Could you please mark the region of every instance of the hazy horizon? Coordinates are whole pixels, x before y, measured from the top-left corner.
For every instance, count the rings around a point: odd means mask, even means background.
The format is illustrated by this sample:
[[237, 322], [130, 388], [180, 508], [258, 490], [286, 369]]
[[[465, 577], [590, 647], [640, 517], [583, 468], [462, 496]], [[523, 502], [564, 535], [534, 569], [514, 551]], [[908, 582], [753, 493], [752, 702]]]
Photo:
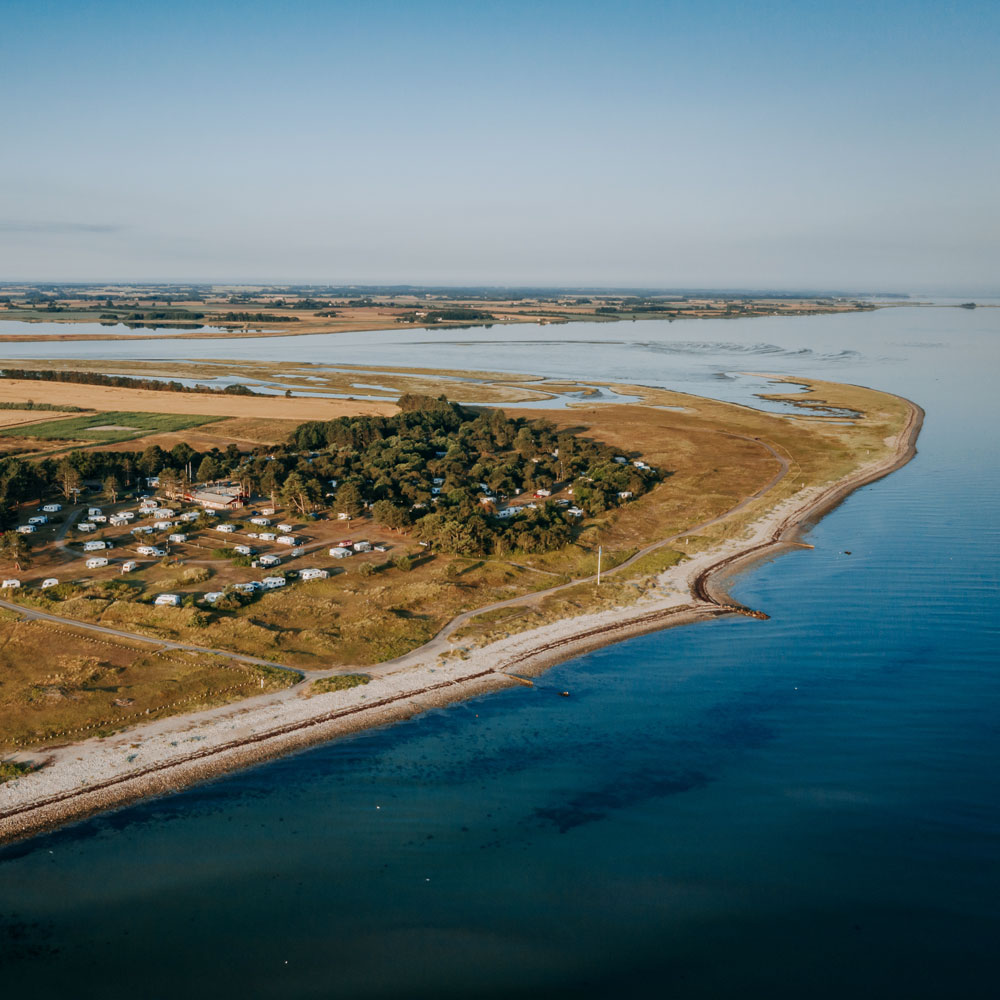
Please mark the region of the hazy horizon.
[[997, 113], [1000, 75], [995, 53], [1000, 7], [981, 2], [789, 3], [683, 2], [549, 3], [216, 3], [137, 8], [121, 2], [8, 4], [0, 47], [4, 142], [0, 150], [0, 281], [662, 288], [820, 290], [973, 296], [1000, 294]]

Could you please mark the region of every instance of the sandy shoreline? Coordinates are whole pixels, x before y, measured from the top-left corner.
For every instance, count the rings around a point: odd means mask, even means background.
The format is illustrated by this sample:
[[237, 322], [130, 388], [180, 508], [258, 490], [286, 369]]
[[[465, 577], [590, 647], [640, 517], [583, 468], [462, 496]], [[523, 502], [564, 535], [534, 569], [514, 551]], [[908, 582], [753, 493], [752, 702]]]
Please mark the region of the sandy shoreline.
[[798, 531], [840, 503], [849, 493], [902, 467], [913, 457], [924, 413], [909, 400], [909, 417], [886, 457], [863, 466], [837, 483], [802, 490], [752, 523], [745, 538], [726, 541], [660, 574], [656, 590], [632, 605], [555, 622], [469, 651], [465, 658], [438, 656], [441, 643], [432, 642], [395, 662], [369, 670], [373, 678], [367, 686], [303, 699], [295, 689], [192, 715], [170, 717], [123, 734], [39, 752], [48, 760], [44, 768], [0, 786], [0, 842], [20, 839], [103, 810], [164, 793], [319, 742], [410, 717], [428, 709], [521, 683], [513, 675], [530, 675], [586, 651], [644, 633], [726, 614], [725, 580], [751, 564], [793, 545]]

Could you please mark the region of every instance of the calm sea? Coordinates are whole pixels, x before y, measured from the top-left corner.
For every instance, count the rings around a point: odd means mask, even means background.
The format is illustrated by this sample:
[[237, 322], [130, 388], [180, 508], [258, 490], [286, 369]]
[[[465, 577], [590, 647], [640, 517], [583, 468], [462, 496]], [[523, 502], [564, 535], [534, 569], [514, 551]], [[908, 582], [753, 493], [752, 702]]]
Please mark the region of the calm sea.
[[[347, 335], [343, 337], [184, 343], [186, 357], [301, 358], [328, 363], [502, 369], [639, 382], [748, 402], [762, 383], [739, 372], [781, 372], [875, 385], [914, 398], [928, 411], [918, 457], [902, 471], [853, 495], [811, 532], [815, 548], [785, 555], [739, 578], [736, 596], [772, 615], [769, 621], [721, 620], [646, 636], [564, 663], [535, 687], [494, 695], [316, 749], [0, 851], [0, 979], [4, 995], [42, 997], [761, 997], [996, 997], [1000, 932], [1000, 666], [998, 470], [1000, 311], [901, 308], [851, 316]], [[108, 344], [0, 345], [4, 357], [108, 357]], [[148, 341], [113, 346], [116, 357], [168, 358], [170, 348]]]

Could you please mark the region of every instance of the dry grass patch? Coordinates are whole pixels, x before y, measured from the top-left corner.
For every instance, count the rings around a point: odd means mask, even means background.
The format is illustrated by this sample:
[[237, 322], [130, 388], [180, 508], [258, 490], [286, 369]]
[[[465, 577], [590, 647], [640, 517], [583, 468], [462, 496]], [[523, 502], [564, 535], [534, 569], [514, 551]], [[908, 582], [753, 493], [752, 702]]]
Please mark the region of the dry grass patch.
[[0, 622], [0, 748], [30, 745], [111, 733], [142, 721], [237, 700], [251, 694], [286, 686], [294, 679], [283, 672], [228, 661], [223, 657], [179, 651], [159, 651], [141, 642], [94, 637], [68, 627], [9, 619]]

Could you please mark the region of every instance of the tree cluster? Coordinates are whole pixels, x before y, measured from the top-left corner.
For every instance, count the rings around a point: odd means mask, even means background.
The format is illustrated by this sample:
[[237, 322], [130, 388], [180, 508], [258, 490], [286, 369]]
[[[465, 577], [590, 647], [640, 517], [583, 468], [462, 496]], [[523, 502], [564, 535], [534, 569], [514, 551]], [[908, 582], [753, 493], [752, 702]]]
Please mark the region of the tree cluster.
[[247, 494], [267, 496], [306, 517], [322, 506], [355, 517], [369, 510], [375, 522], [395, 531], [412, 530], [416, 537], [449, 552], [469, 555], [557, 549], [573, 538], [576, 520], [547, 501], [507, 519], [496, 514], [510, 496], [572, 485], [574, 503], [591, 516], [629, 501], [620, 494], [642, 495], [659, 480], [656, 471], [616, 461], [615, 452], [605, 444], [542, 422], [509, 417], [499, 409], [465, 407], [442, 398], [406, 394], [399, 400], [400, 412], [392, 417], [357, 416], [300, 424], [286, 445], [241, 452], [236, 446], [200, 452], [181, 442], [168, 451], [154, 444], [141, 451], [76, 451], [59, 460], [26, 461], [15, 457], [0, 459], [0, 510], [9, 512], [14, 504], [57, 494], [70, 500], [81, 487], [99, 490], [111, 501], [144, 485], [145, 477], [158, 476], [163, 489], [183, 488], [189, 481], [236, 480]]
[[[0, 371], [0, 377], [11, 379], [45, 381], [110, 386], [124, 388], [140, 388], [161, 391], [200, 393], [218, 393], [234, 395], [259, 395], [244, 385], [231, 385], [220, 388], [203, 385], [189, 386], [173, 380], [167, 380], [109, 375], [91, 372], [52, 370], [29, 370], [6, 368]], [[81, 408], [53, 406], [49, 408], [64, 410]], [[42, 404], [35, 404], [37, 409]]]

